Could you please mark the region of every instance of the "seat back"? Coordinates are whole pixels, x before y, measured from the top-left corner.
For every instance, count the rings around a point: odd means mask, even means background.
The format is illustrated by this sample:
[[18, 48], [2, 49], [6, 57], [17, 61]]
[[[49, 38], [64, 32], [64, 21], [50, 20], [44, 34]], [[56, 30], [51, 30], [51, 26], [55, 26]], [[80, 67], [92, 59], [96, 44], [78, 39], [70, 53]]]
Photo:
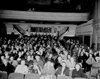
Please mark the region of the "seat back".
[[37, 74], [26, 74], [25, 77], [25, 79], [40, 79], [40, 76]]
[[88, 79], [86, 78], [73, 78], [76, 79]]
[[52, 78], [55, 79], [56, 79], [56, 76], [54, 74]]
[[73, 79], [69, 76], [58, 76], [58, 78], [56, 79]]
[[98, 73], [97, 78], [98, 79], [100, 79], [100, 73]]
[[4, 72], [0, 71], [0, 79], [7, 79], [7, 72]]
[[9, 73], [8, 79], [24, 79], [24, 74], [18, 73], [11, 73], [10, 75]]
[[91, 70], [91, 75], [92, 77], [96, 77], [98, 73], [98, 67], [92, 67]]
[[88, 79], [90, 79], [91, 75], [91, 74], [90, 70], [89, 72], [86, 72], [85, 75], [86, 75]]

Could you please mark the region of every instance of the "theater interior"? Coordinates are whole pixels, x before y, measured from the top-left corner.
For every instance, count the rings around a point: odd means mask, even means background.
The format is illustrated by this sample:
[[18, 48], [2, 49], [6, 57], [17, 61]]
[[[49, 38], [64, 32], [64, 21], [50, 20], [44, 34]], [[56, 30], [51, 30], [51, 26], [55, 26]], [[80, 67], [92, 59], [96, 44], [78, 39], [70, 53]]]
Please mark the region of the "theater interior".
[[[1, 0], [0, 3], [0, 79], [100, 79], [100, 47], [100, 0]], [[11, 68], [11, 70], [8, 69]]]

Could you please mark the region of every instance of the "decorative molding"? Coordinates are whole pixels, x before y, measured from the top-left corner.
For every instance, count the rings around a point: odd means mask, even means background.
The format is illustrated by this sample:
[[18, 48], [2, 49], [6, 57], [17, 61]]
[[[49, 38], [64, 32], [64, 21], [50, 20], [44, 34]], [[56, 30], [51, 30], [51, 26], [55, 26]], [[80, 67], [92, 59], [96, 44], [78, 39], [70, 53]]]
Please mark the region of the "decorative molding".
[[93, 22], [94, 26], [96, 24], [100, 24], [100, 19], [94, 19]]
[[80, 25], [77, 27], [83, 27], [88, 26], [93, 24], [93, 19], [88, 21], [87, 22]]

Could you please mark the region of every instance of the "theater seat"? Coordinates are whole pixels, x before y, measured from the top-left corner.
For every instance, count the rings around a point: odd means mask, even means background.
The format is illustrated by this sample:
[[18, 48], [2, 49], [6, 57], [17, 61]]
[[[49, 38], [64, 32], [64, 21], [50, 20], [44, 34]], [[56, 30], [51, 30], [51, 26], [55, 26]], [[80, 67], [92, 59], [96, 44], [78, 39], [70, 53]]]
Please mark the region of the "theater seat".
[[18, 73], [11, 73], [10, 75], [9, 73], [8, 79], [24, 79], [24, 74]]
[[69, 76], [58, 76], [58, 78], [56, 79], [73, 79]]
[[91, 77], [96, 77], [98, 73], [98, 69], [100, 68], [96, 67], [92, 67], [91, 70]]
[[44, 77], [44, 75], [39, 78], [41, 79], [57, 79], [55, 75], [51, 76], [47, 75], [49, 76], [45, 75]]
[[56, 76], [53, 76], [53, 79], [56, 79]]
[[88, 79], [86, 78], [73, 78], [76, 79]]
[[26, 74], [25, 77], [25, 79], [40, 79], [40, 78], [39, 74]]
[[7, 79], [7, 72], [4, 72], [0, 71], [0, 79]]
[[98, 79], [100, 79], [100, 73], [98, 73], [97, 78]]

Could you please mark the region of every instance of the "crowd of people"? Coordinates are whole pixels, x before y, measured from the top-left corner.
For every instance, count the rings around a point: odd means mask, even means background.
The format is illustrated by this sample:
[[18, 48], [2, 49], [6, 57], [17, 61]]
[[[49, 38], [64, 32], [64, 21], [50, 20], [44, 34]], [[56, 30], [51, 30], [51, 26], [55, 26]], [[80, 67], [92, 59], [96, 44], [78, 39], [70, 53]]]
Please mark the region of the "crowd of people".
[[0, 39], [1, 40], [0, 47], [0, 71], [5, 71], [9, 74], [8, 75], [11, 73], [15, 73], [30, 74], [35, 73], [40, 75], [42, 79], [48, 75], [53, 76], [55, 75], [57, 78], [59, 75], [68, 76], [69, 76], [73, 78], [77, 77], [90, 78], [84, 73], [91, 71], [92, 63], [96, 62], [100, 62], [98, 59], [100, 56], [100, 51], [97, 51], [90, 47], [80, 43], [79, 40], [74, 39], [62, 40], [58, 40], [57, 36], [48, 35], [44, 35], [34, 34], [35, 35], [19, 37], [13, 39], [3, 38]]

